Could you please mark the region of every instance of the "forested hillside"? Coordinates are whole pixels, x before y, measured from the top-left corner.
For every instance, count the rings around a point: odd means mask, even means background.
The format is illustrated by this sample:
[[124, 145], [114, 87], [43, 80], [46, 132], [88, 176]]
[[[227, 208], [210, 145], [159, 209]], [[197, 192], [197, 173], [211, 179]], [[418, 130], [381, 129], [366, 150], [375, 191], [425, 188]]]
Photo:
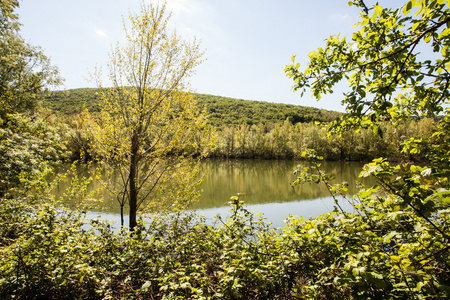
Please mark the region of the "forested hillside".
[[[249, 125], [260, 124], [280, 123], [289, 118], [292, 124], [315, 121], [326, 122], [332, 121], [341, 116], [341, 113], [309, 107], [294, 105], [256, 101], [236, 99], [205, 94], [195, 94], [200, 108], [206, 108], [209, 115], [209, 121], [212, 126], [240, 125], [245, 123]], [[60, 91], [54, 91], [45, 97], [46, 105], [51, 109], [66, 114], [75, 114], [81, 112], [85, 107], [92, 113], [99, 112], [101, 108], [101, 97], [96, 88], [83, 88]]]
[[[368, 161], [381, 156], [386, 156], [391, 161], [424, 161], [424, 154], [403, 151], [404, 141], [411, 139], [424, 139], [431, 136], [438, 119], [426, 118], [409, 119], [395, 127], [389, 122], [382, 122], [377, 133], [365, 128], [356, 132], [346, 132], [340, 136], [327, 137], [327, 127], [312, 121], [330, 122], [339, 117], [341, 113], [301, 106], [244, 100], [201, 94], [196, 94], [198, 106], [206, 108], [209, 116], [209, 123], [214, 129], [217, 141], [214, 148], [209, 150], [207, 156], [219, 158], [302, 159], [301, 154], [308, 148], [316, 149], [318, 155], [323, 156], [325, 160], [346, 161]], [[67, 144], [72, 160], [87, 159], [97, 159], [102, 156], [94, 149], [95, 136], [102, 136], [95, 124], [102, 101], [97, 89], [85, 88], [51, 92], [47, 96], [45, 102], [48, 108], [66, 115], [65, 121], [73, 131]], [[196, 156], [205, 149], [200, 148], [192, 149]], [[210, 133], [198, 138], [204, 142], [210, 137]], [[89, 113], [79, 113], [86, 107]]]

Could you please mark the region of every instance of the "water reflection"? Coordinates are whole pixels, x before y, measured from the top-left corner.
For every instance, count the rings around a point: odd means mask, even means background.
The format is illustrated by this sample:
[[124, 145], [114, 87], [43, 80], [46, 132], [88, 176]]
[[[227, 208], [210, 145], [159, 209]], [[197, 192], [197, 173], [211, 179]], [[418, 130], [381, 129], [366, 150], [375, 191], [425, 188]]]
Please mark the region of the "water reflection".
[[[307, 162], [262, 160], [208, 160], [203, 163], [202, 169], [205, 176], [205, 180], [202, 186], [203, 192], [199, 202], [195, 204], [194, 208], [204, 209], [224, 206], [230, 197], [239, 193], [245, 193], [243, 200], [248, 204], [283, 203], [304, 200], [310, 200], [329, 197], [330, 195], [328, 191], [324, 185], [311, 183], [299, 185], [291, 188], [290, 183], [296, 179], [296, 175], [292, 172], [296, 169], [297, 165], [306, 166]], [[322, 170], [335, 175], [334, 183], [340, 183], [346, 180], [349, 184], [348, 194], [353, 194], [357, 192], [356, 181], [361, 181], [366, 184], [370, 183], [367, 179], [361, 180], [358, 176], [363, 164], [352, 162], [322, 162]]]
[[[289, 214], [306, 217], [317, 216], [333, 209], [333, 200], [323, 184], [303, 184], [292, 188], [289, 184], [297, 178], [294, 172], [298, 165], [307, 166], [307, 162], [264, 160], [222, 160], [213, 159], [202, 162], [202, 173], [205, 179], [201, 187], [203, 192], [198, 202], [193, 205], [192, 209], [211, 219], [218, 213], [225, 217], [228, 213], [230, 208], [227, 204], [231, 196], [241, 193], [245, 193], [242, 199], [247, 203], [248, 209], [256, 213], [264, 213], [265, 217], [277, 227], [283, 225], [283, 221]], [[364, 164], [353, 162], [322, 162], [322, 169], [335, 176], [333, 183], [349, 182], [348, 194], [355, 194], [358, 190], [356, 186], [356, 180], [366, 184], [374, 184], [370, 180], [357, 178]], [[120, 209], [116, 200], [109, 197], [107, 193], [104, 191], [96, 195], [97, 197], [104, 196], [102, 206], [90, 213], [94, 216], [101, 214], [104, 219], [119, 220]], [[60, 197], [70, 185], [71, 178], [67, 177], [56, 189], [55, 194]], [[78, 169], [78, 175], [91, 176], [97, 167], [93, 166], [89, 169]], [[101, 188], [101, 183], [95, 180], [88, 186], [92, 190]], [[342, 201], [341, 205], [347, 210], [351, 211], [351, 206]]]

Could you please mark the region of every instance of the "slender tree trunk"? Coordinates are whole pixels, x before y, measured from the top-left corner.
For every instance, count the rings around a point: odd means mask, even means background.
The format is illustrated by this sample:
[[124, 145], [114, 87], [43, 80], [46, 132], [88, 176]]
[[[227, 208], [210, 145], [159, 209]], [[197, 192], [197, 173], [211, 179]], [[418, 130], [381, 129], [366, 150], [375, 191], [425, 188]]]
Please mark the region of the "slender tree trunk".
[[135, 132], [132, 139], [131, 150], [130, 165], [129, 182], [130, 186], [129, 197], [129, 226], [131, 232], [137, 225], [137, 196], [138, 198], [137, 180], [138, 148], [139, 148], [138, 141], [138, 133]]
[[121, 221], [121, 227], [125, 226], [124, 225], [124, 217], [123, 204], [120, 204]]

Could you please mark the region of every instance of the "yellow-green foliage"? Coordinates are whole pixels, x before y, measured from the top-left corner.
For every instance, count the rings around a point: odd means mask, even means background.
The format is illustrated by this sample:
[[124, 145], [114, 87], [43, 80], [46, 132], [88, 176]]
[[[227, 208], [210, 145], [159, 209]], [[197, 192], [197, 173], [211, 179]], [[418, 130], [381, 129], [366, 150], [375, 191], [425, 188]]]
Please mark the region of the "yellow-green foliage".
[[[108, 184], [113, 197], [117, 198], [122, 208], [127, 203], [130, 209], [130, 229], [135, 228], [137, 211], [178, 210], [197, 198], [197, 188], [200, 183], [199, 174], [199, 159], [207, 154], [213, 145], [212, 140], [201, 138], [206, 124], [206, 114], [198, 109], [195, 99], [186, 89], [187, 80], [201, 60], [202, 54], [199, 43], [182, 41], [180, 37], [169, 29], [167, 23], [170, 18], [165, 3], [160, 6], [141, 3], [141, 13], [129, 16], [130, 28], [125, 27], [126, 41], [123, 46], [117, 45], [110, 55], [109, 78], [113, 88], [99, 90], [103, 105], [98, 117], [93, 146], [94, 151], [111, 171], [120, 173], [118, 182]], [[192, 153], [199, 154], [199, 158], [194, 159]]]
[[5, 118], [7, 114], [22, 113], [30, 113], [34, 111], [38, 105], [40, 100], [38, 95], [49, 85], [61, 83], [57, 68], [51, 65], [49, 60], [44, 54], [41, 48], [28, 44], [20, 35], [20, 24], [18, 21], [18, 16], [15, 10], [19, 5], [19, 1], [14, 0], [0, 2], [0, 55], [1, 59], [0, 70], [0, 118]]
[[217, 146], [211, 153], [209, 157], [243, 158], [284, 159], [301, 159], [302, 152], [309, 148], [313, 148], [327, 160], [369, 161], [379, 157], [386, 157], [391, 161], [426, 161], [427, 159], [424, 154], [404, 149], [404, 143], [410, 139], [426, 140], [432, 136], [439, 123], [428, 118], [417, 120], [410, 120], [394, 126], [387, 122], [381, 123], [378, 135], [369, 129], [362, 129], [357, 132], [349, 131], [339, 135], [328, 136], [327, 125], [312, 123], [298, 123], [293, 125], [287, 120], [283, 123], [264, 125], [253, 125], [227, 126], [218, 131], [218, 141]]
[[68, 133], [67, 127], [63, 125], [55, 126], [51, 126], [48, 121], [38, 116], [34, 116], [35, 120], [18, 114], [7, 114], [4, 118], [0, 118], [0, 155], [1, 159], [0, 166], [0, 196], [4, 196], [9, 194], [14, 191], [15, 193], [19, 192], [29, 194], [34, 190], [42, 187], [42, 185], [47, 185], [46, 178], [47, 174], [52, 171], [52, 166], [66, 159], [67, 155], [66, 147], [64, 142]]

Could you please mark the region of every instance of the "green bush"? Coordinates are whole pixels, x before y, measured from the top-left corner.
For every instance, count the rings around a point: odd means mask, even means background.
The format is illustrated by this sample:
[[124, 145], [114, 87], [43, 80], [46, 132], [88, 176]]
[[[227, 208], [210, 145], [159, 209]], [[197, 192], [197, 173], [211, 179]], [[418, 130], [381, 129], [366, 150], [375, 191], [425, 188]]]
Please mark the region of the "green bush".
[[[125, 298], [152, 299], [331, 299], [449, 298], [450, 294], [448, 279], [448, 240], [438, 231], [449, 232], [449, 209], [438, 208], [433, 215], [432, 224], [424, 221], [411, 207], [401, 207], [395, 196], [386, 196], [376, 189], [367, 189], [351, 201], [356, 206], [353, 213], [338, 210], [311, 220], [289, 218], [285, 227], [277, 230], [271, 229], [262, 216], [253, 216], [238, 197], [233, 197], [231, 215], [226, 221], [219, 218], [209, 225], [203, 217], [190, 214], [154, 215], [148, 223], [141, 223], [133, 233], [116, 229], [106, 221], [86, 219], [84, 213], [58, 208], [48, 204], [32, 207], [14, 202], [2, 202], [1, 223], [15, 226], [1, 226], [2, 246], [0, 254], [0, 298], [5, 299], [117, 299]], [[326, 183], [327, 175], [322, 173], [313, 174], [319, 170], [312, 167], [309, 179]], [[338, 194], [339, 188], [330, 186], [330, 191]]]

